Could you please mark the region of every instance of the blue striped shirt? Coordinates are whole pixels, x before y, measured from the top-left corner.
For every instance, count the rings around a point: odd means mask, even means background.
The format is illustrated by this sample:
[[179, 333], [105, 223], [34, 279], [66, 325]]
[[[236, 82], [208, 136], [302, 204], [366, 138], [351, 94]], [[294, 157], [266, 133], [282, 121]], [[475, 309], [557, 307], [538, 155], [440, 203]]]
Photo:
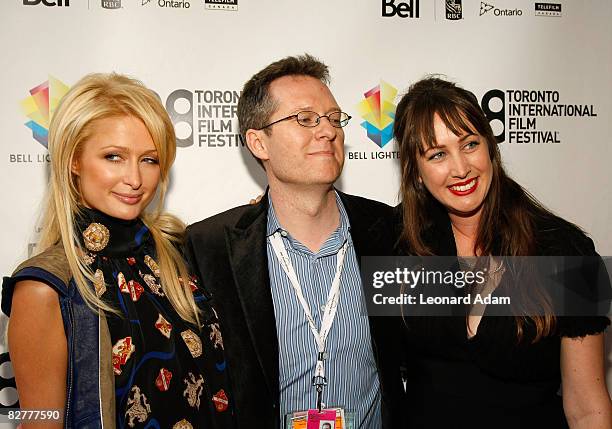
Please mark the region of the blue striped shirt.
[[348, 215], [337, 193], [336, 199], [340, 214], [340, 226], [331, 235], [316, 254], [284, 231], [275, 214], [272, 201], [269, 196], [267, 228], [267, 256], [279, 347], [279, 366], [280, 410], [282, 419], [287, 413], [316, 408], [316, 393], [312, 383], [317, 357], [317, 346], [312, 332], [291, 283], [282, 268], [271, 245], [269, 237], [279, 230], [283, 235], [283, 242], [293, 265], [316, 325], [319, 330], [324, 307], [336, 269], [337, 254], [347, 240], [348, 248], [341, 277], [340, 297], [335, 318], [327, 339], [326, 350], [325, 373], [328, 383], [323, 392], [324, 407], [340, 407], [355, 414], [355, 428], [381, 428], [380, 398], [380, 386], [372, 349], [370, 333], [357, 258], [351, 237]]

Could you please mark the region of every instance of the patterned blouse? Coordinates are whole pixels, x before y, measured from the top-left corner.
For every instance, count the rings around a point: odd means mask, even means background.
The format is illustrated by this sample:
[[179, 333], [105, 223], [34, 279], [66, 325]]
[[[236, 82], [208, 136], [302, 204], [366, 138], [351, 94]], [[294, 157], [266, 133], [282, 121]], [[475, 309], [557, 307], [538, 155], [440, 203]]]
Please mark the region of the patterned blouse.
[[112, 363], [115, 377], [116, 421], [117, 428], [164, 428], [180, 429], [203, 428], [233, 428], [233, 412], [231, 407], [223, 348], [223, 340], [215, 310], [209, 303], [207, 295], [198, 287], [198, 281], [193, 277], [187, 280], [201, 311], [202, 328], [198, 329], [181, 319], [170, 303], [160, 282], [160, 269], [157, 263], [154, 242], [148, 229], [139, 219], [128, 221], [116, 219], [94, 210], [86, 209], [78, 223], [83, 239], [84, 248], [89, 249], [84, 259], [94, 274], [94, 285], [97, 296], [119, 311], [117, 315], [106, 313], [112, 344]]

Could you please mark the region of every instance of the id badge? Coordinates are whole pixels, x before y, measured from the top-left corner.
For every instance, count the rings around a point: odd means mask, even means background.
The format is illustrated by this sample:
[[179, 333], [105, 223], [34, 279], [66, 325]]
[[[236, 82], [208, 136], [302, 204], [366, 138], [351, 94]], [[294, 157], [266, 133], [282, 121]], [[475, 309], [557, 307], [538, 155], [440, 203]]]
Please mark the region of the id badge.
[[354, 429], [354, 424], [347, 422], [344, 410], [340, 408], [331, 408], [329, 409], [324, 409], [320, 412], [316, 409], [311, 409], [307, 411], [300, 411], [288, 414], [287, 413], [285, 424], [285, 429]]

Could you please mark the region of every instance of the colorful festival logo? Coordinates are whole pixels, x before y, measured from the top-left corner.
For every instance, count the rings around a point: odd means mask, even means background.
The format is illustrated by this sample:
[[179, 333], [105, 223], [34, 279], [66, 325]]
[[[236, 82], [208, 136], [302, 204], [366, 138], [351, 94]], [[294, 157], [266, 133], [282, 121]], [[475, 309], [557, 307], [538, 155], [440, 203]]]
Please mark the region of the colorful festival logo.
[[30, 96], [20, 102], [23, 113], [31, 120], [24, 124], [32, 130], [33, 138], [46, 148], [48, 145], [48, 130], [50, 121], [60, 100], [68, 91], [69, 87], [59, 80], [50, 75], [48, 80], [30, 90]]
[[361, 116], [365, 121], [360, 124], [366, 129], [368, 138], [382, 148], [393, 138], [393, 128], [396, 106], [393, 102], [397, 93], [397, 89], [391, 85], [381, 80], [379, 85], [371, 89], [364, 94], [365, 99], [360, 102], [357, 107]]

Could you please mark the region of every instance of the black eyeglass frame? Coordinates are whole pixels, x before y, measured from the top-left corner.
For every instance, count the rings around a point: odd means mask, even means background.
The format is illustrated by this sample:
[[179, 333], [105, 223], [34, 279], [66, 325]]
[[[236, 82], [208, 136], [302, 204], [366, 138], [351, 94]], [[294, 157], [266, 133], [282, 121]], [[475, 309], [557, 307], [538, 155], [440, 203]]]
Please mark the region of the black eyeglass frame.
[[[342, 128], [346, 126], [352, 117], [345, 112], [339, 111], [332, 112], [326, 115], [319, 115], [317, 112], [305, 110], [307, 111], [301, 111], [289, 116], [279, 119], [260, 128], [257, 130], [263, 130], [277, 123], [291, 119], [296, 118], [296, 122], [301, 126], [308, 128], [313, 128], [319, 125], [322, 118], [327, 118], [331, 125], [335, 128]], [[316, 115], [317, 119], [314, 125], [305, 125], [298, 120], [297, 121], [298, 116], [303, 113], [312, 113]], [[339, 122], [344, 122], [344, 125], [337, 126], [333, 124], [333, 122], [329, 120], [329, 116], [335, 114], [346, 115], [346, 119]]]

